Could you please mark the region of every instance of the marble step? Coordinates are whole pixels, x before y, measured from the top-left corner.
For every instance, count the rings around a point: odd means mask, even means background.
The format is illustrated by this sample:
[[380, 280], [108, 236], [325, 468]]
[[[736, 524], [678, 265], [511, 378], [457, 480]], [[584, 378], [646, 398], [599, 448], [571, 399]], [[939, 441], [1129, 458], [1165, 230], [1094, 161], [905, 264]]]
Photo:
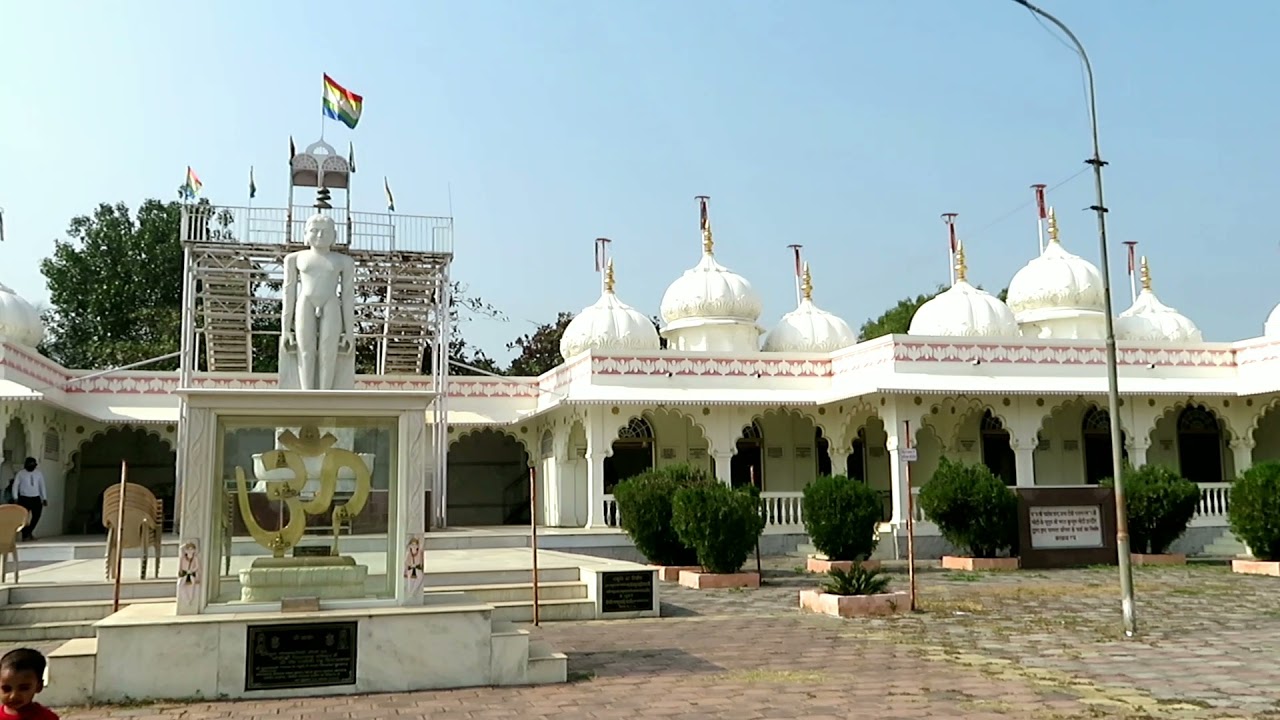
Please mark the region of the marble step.
[[[0, 629], [7, 626], [24, 625], [35, 623], [85, 621], [93, 622], [109, 616], [113, 610], [113, 601], [87, 600], [89, 601], [65, 601], [18, 603], [0, 606]], [[139, 599], [122, 599], [122, 606], [140, 603], [171, 602], [173, 598], [143, 598]]]
[[[462, 586], [472, 587], [479, 586], [525, 584], [532, 582], [532, 571], [528, 569], [444, 572], [426, 572], [425, 585], [428, 589]], [[562, 568], [539, 568], [538, 575], [540, 583], [580, 581], [580, 572], [578, 567], [564, 567]]]
[[91, 638], [96, 636], [94, 625], [101, 618], [92, 620], [78, 620], [28, 623], [0, 626], [0, 643], [32, 643], [51, 640], [68, 640], [78, 638]]
[[[8, 605], [33, 603], [86, 601], [111, 601], [114, 594], [113, 584], [104, 582], [91, 582], [93, 583], [25, 584], [8, 585]], [[122, 601], [126, 602], [145, 599], [158, 599], [166, 598], [172, 602], [175, 595], [175, 580], [170, 578], [157, 580], [122, 582], [120, 591]]]
[[92, 693], [96, 669], [97, 637], [70, 639], [48, 655], [44, 690], [40, 693], [40, 703], [55, 708], [83, 704]]
[[549, 645], [541, 641], [530, 641], [526, 676], [528, 684], [550, 684], [563, 683], [567, 681], [567, 656], [563, 653], [553, 651]]
[[[576, 621], [596, 619], [596, 605], [594, 600], [584, 599], [547, 600], [539, 602], [539, 621]], [[495, 608], [492, 616], [494, 620], [522, 623], [533, 622], [533, 602], [526, 600], [517, 601], [489, 602]]]
[[[511, 583], [509, 584], [490, 584], [475, 586], [434, 586], [427, 588], [426, 592], [464, 592], [479, 601], [487, 603], [517, 601], [530, 602], [533, 596], [533, 583]], [[539, 582], [538, 595], [541, 600], [585, 599], [588, 589], [586, 583], [574, 580], [567, 581]]]

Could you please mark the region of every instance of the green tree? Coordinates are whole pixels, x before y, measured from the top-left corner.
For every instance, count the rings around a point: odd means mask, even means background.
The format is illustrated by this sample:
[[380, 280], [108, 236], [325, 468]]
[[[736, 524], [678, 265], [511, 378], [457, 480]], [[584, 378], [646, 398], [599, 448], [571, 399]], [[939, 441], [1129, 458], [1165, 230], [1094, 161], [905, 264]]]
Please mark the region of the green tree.
[[[178, 239], [181, 205], [177, 202], [164, 203], [154, 199], [143, 202], [134, 216], [124, 203], [99, 205], [92, 214], [73, 217], [67, 231], [68, 240], [55, 240], [52, 255], [40, 262], [50, 293], [50, 309], [45, 315], [48, 337], [41, 350], [66, 368], [100, 369], [133, 363], [174, 352], [178, 347], [181, 312], [182, 247]], [[155, 365], [164, 370], [178, 367], [176, 359]]]
[[[940, 285], [934, 292], [905, 298], [879, 316], [864, 322], [859, 331], [859, 341], [865, 341], [891, 334], [906, 334], [915, 313], [922, 305], [946, 290], [948, 286]], [[1004, 288], [996, 296], [1004, 303], [1007, 299], [1008, 289]]]
[[563, 333], [575, 316], [571, 313], [561, 311], [553, 322], [541, 325], [533, 332], [519, 337], [507, 344], [507, 349], [519, 351], [508, 369], [509, 374], [519, 376], [539, 376], [561, 364], [560, 343]]

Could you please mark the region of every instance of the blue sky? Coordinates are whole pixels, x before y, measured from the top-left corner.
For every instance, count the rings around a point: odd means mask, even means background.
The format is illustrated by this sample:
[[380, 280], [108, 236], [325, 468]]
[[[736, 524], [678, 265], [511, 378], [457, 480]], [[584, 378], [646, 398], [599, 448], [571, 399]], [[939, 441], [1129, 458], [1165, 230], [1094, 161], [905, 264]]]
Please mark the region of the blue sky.
[[[288, 136], [302, 146], [319, 135], [322, 72], [365, 96], [365, 114], [355, 132], [330, 122], [325, 137], [341, 148], [354, 139], [358, 158], [357, 205], [381, 210], [381, 177], [388, 175], [402, 214], [447, 214], [450, 184], [456, 225], [455, 276], [510, 316], [508, 322], [478, 321], [466, 325], [467, 339], [504, 358], [504, 343], [564, 310], [577, 311], [599, 295], [592, 265], [592, 238], [612, 237], [620, 297], [654, 315], [666, 286], [699, 257], [695, 194], [710, 194], [720, 261], [749, 279], [764, 297], [766, 328], [795, 304], [787, 244], [800, 242], [815, 271], [816, 302], [857, 325], [902, 298], [947, 280], [946, 239], [939, 213], [957, 211], [973, 280], [997, 291], [1037, 250], [1030, 183], [1054, 184], [1078, 173], [1090, 149], [1081, 70], [1075, 56], [1012, 1], [727, 0], [619, 2], [580, 0], [479, 0], [447, 3], [224, 0], [203, 4], [45, 0], [0, 8], [0, 66], [8, 100], [0, 127], [0, 205], [7, 211], [2, 281], [35, 302], [48, 298], [37, 266], [72, 218], [104, 202], [171, 199], [188, 163], [196, 168], [213, 203], [245, 204], [248, 166], [255, 165], [259, 205], [284, 204]], [[1122, 241], [1134, 239], [1151, 259], [1157, 294], [1198, 322], [1210, 341], [1255, 337], [1280, 294], [1274, 279], [1280, 244], [1273, 216], [1279, 138], [1273, 72], [1280, 64], [1273, 34], [1280, 4], [1264, 0], [1211, 3], [1186, 0], [1043, 0], [1087, 45], [1097, 73], [1117, 310], [1129, 305]], [[1091, 177], [1084, 173], [1051, 194], [1067, 249], [1098, 262]]]

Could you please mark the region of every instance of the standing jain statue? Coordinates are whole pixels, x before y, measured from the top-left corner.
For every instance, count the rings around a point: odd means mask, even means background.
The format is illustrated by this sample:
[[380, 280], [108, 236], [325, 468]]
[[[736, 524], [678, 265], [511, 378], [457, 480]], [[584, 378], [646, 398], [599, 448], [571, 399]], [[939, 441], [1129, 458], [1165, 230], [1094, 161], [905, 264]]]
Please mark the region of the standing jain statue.
[[285, 271], [283, 308], [281, 317], [280, 386], [284, 388], [311, 390], [353, 389], [354, 385], [354, 282], [355, 266], [350, 256], [331, 250], [337, 238], [333, 219], [318, 212], [307, 220], [304, 233], [307, 249], [288, 254], [284, 259]]

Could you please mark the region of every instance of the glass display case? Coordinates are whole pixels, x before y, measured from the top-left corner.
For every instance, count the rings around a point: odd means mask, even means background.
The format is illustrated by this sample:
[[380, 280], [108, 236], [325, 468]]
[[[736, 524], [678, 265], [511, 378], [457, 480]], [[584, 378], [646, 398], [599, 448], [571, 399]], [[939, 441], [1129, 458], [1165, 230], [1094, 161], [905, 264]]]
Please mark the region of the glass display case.
[[214, 483], [216, 520], [213, 524], [210, 551], [221, 554], [215, 572], [210, 572], [208, 603], [237, 605], [277, 603], [290, 598], [314, 598], [326, 603], [394, 598], [396, 574], [387, 572], [396, 565], [397, 501], [400, 445], [398, 416], [217, 416]]

